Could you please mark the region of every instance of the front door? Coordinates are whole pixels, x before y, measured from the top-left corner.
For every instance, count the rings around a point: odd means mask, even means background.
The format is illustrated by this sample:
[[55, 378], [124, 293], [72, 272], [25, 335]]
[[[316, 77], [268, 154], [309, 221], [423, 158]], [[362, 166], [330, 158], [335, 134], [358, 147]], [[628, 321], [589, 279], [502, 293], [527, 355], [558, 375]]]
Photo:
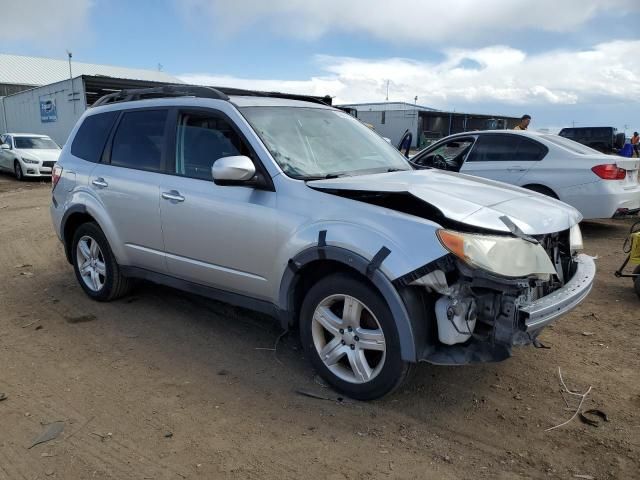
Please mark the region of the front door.
[[519, 186], [520, 181], [531, 167], [533, 161], [540, 160], [546, 153], [545, 147], [521, 135], [507, 133], [481, 134], [467, 157], [460, 171], [462, 173], [478, 176]]
[[[13, 171], [13, 162], [14, 154], [12, 150], [0, 149], [0, 170]], [[5, 144], [9, 145], [9, 147], [12, 147], [11, 138], [9, 135], [0, 136], [0, 145]]]
[[259, 298], [268, 299], [276, 240], [277, 219], [275, 192], [243, 186], [218, 186], [212, 180], [211, 167], [217, 159], [228, 156], [243, 155], [250, 156], [259, 170], [259, 161], [242, 136], [220, 112], [207, 109], [178, 112], [175, 130], [175, 153], [167, 159], [168, 174], [161, 185], [161, 216], [168, 270], [171, 275], [197, 283]]

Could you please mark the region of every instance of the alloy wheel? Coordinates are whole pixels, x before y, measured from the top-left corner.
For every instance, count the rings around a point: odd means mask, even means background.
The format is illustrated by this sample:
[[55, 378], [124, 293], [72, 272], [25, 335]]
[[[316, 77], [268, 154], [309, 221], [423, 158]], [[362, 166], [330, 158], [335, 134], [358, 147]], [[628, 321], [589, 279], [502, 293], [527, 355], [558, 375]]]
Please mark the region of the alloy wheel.
[[381, 372], [386, 356], [386, 346], [384, 333], [377, 319], [366, 305], [356, 298], [348, 295], [336, 294], [326, 298], [319, 303], [314, 312], [312, 323], [312, 336], [314, 345], [319, 356], [326, 367], [335, 375], [345, 381], [356, 384], [366, 383], [374, 379]]
[[106, 267], [103, 254], [96, 240], [89, 236], [85, 235], [78, 240], [76, 255], [76, 261], [82, 279], [87, 287], [94, 292], [100, 291], [104, 286], [106, 279]]

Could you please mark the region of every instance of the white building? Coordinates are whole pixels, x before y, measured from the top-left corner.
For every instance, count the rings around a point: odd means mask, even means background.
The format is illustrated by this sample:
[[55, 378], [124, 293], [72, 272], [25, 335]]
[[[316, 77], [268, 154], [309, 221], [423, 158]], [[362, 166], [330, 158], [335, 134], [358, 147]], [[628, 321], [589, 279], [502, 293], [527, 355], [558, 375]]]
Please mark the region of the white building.
[[103, 95], [124, 89], [154, 86], [159, 84], [182, 83], [179, 79], [160, 71], [110, 66], [76, 62], [71, 61], [71, 73], [68, 60], [53, 59], [0, 54], [0, 95], [7, 94], [0, 98], [0, 132], [23, 132], [44, 134], [48, 135], [61, 145], [65, 143], [70, 132], [77, 120], [90, 105]]

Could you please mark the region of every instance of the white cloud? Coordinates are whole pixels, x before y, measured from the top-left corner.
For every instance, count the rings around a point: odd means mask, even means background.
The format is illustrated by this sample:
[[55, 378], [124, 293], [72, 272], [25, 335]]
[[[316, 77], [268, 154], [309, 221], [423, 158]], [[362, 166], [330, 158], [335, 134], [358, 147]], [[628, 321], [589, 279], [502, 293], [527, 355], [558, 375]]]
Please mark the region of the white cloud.
[[88, 14], [93, 2], [89, 0], [17, 0], [10, 1], [0, 9], [0, 41], [13, 42], [32, 42], [39, 45], [62, 44], [66, 39], [84, 32], [88, 22]]
[[[412, 101], [417, 94], [420, 104], [442, 108], [463, 104], [558, 105], [637, 102], [640, 97], [640, 63], [631, 61], [640, 49], [640, 41], [616, 41], [597, 45], [591, 49], [582, 51], [559, 50], [533, 55], [505, 46], [496, 46], [473, 50], [458, 49], [445, 51], [445, 59], [438, 63], [419, 62], [408, 59], [396, 58], [378, 60], [325, 56], [317, 56], [317, 62], [323, 74], [303, 80], [263, 79], [254, 80], [214, 74], [184, 74], [180, 78], [190, 83], [320, 95], [328, 94], [336, 97], [336, 103], [381, 101], [385, 100], [386, 84], [389, 80], [390, 100]], [[473, 68], [464, 68], [467, 63], [473, 63]]]
[[420, 0], [373, 1], [369, 0], [233, 0], [180, 0], [180, 9], [188, 16], [212, 20], [215, 27], [211, 30], [231, 33], [265, 24], [278, 34], [306, 39], [316, 39], [332, 31], [349, 32], [362, 32], [390, 42], [433, 42], [442, 44], [449, 41], [466, 44], [488, 38], [494, 40], [507, 31], [519, 32], [528, 29], [555, 32], [573, 31], [603, 11], [622, 14], [634, 10], [640, 10], [640, 3], [632, 0], [536, 0], [451, 0], [447, 2]]

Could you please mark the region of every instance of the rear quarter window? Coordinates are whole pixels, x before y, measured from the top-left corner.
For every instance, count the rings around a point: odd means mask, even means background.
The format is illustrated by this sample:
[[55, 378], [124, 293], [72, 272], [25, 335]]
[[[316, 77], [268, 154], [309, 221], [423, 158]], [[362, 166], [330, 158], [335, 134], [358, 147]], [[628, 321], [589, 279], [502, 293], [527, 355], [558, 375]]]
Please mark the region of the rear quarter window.
[[75, 156], [91, 162], [98, 163], [102, 155], [106, 142], [118, 114], [117, 110], [93, 115], [86, 117], [75, 136], [71, 148], [71, 153]]

